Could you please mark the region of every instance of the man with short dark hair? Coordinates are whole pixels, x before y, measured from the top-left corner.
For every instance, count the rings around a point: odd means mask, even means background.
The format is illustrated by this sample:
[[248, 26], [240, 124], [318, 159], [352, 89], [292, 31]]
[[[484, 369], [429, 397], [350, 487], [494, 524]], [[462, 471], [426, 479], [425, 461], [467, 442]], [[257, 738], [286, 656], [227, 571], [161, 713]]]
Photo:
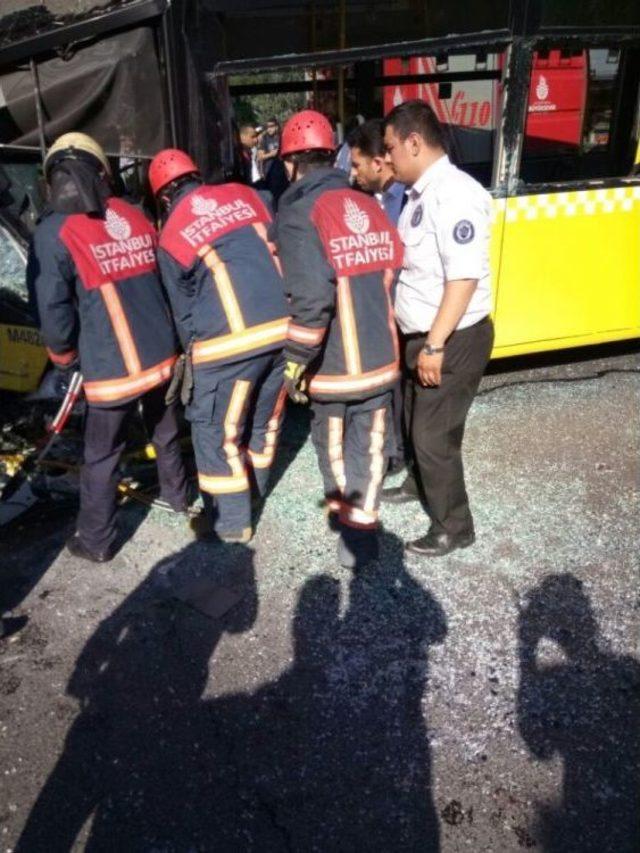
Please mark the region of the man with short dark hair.
[[272, 117], [267, 121], [265, 131], [262, 135], [258, 144], [258, 150], [257, 155], [261, 168], [263, 177], [267, 179], [275, 160], [278, 156], [280, 147], [280, 141], [279, 124], [276, 118]]
[[353, 130], [348, 139], [351, 150], [351, 178], [362, 190], [372, 193], [393, 224], [397, 226], [405, 197], [405, 186], [396, 179], [392, 168], [386, 160], [386, 153], [384, 145], [384, 122], [380, 119], [371, 119]]
[[425, 536], [407, 544], [408, 551], [424, 556], [440, 556], [472, 544], [476, 538], [464, 481], [461, 450], [466, 418], [491, 352], [493, 341], [489, 254], [491, 198], [481, 185], [448, 161], [444, 131], [432, 109], [422, 101], [409, 101], [393, 109], [385, 119], [385, 144], [388, 160], [397, 178], [409, 187], [408, 201], [400, 217], [399, 229], [405, 248], [404, 264], [399, 278], [395, 299], [396, 319], [403, 334], [405, 367], [408, 373], [405, 403], [405, 419], [415, 461], [413, 469], [401, 487], [384, 491], [382, 499], [397, 503], [425, 498], [432, 525]]
[[243, 124], [239, 130], [239, 134], [241, 145], [241, 157], [242, 177], [244, 182], [249, 185], [255, 184], [260, 178], [260, 174], [257, 163], [256, 149], [258, 144], [258, 134], [255, 126], [251, 124]]

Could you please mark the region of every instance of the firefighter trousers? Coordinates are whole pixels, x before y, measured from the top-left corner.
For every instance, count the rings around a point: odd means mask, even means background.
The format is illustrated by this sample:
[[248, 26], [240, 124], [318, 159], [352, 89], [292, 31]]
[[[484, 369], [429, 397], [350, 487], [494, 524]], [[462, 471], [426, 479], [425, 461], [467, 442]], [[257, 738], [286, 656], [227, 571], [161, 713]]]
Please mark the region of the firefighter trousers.
[[354, 528], [373, 530], [377, 527], [381, 484], [394, 444], [394, 435], [391, 412], [392, 400], [391, 391], [362, 401], [352, 401], [341, 403], [327, 403], [312, 401], [312, 437], [324, 483], [325, 496], [329, 510], [339, 515], [340, 522]]
[[231, 364], [214, 367], [200, 367], [194, 371], [193, 399], [186, 412], [192, 426], [192, 438], [198, 472], [198, 479], [206, 510], [212, 516], [213, 528], [220, 535], [243, 533], [251, 529], [251, 485], [260, 497], [265, 495], [271, 468], [273, 463], [285, 405], [286, 393], [283, 386], [284, 356], [281, 350]]
[[103, 553], [113, 546], [117, 534], [115, 521], [119, 475], [118, 468], [120, 458], [125, 447], [128, 428], [140, 405], [143, 419], [148, 435], [155, 449], [161, 497], [177, 510], [187, 509], [187, 484], [179, 443], [179, 430], [176, 405], [165, 406], [166, 384], [148, 392], [142, 397], [122, 405], [106, 408], [87, 406], [84, 433], [84, 461], [80, 476], [80, 509], [77, 521], [77, 532], [83, 544], [93, 553]]

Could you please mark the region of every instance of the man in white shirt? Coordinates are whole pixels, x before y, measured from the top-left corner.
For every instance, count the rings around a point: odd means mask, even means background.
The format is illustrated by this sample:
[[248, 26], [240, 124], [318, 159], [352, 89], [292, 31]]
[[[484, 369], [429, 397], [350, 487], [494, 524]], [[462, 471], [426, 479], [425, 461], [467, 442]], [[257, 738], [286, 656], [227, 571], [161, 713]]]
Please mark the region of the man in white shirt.
[[385, 148], [397, 179], [409, 187], [407, 200], [398, 227], [406, 252], [396, 291], [394, 311], [404, 340], [404, 361], [408, 376], [405, 401], [405, 419], [414, 459], [413, 469], [401, 487], [383, 492], [383, 499], [397, 503], [425, 498], [432, 525], [426, 535], [406, 545], [408, 551], [424, 556], [440, 556], [474, 543], [475, 533], [464, 481], [461, 448], [466, 418], [493, 346], [489, 254], [490, 224], [490, 196], [479, 183], [448, 161], [444, 131], [432, 109], [422, 101], [408, 101], [392, 110], [385, 119]]

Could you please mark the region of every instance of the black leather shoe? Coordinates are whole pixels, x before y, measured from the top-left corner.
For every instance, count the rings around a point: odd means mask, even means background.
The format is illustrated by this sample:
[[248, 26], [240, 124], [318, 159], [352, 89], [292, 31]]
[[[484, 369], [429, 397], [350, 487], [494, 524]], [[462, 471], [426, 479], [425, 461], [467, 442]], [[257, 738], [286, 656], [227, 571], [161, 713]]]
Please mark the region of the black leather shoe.
[[337, 551], [338, 561], [342, 567], [355, 570], [363, 567], [378, 558], [379, 552], [378, 538], [376, 532], [371, 530], [362, 530], [342, 525]]
[[67, 550], [75, 557], [96, 563], [106, 563], [113, 559], [114, 554], [112, 549], [108, 549], [103, 552], [92, 552], [84, 545], [76, 532], [66, 543]]
[[425, 536], [411, 542], [406, 543], [405, 549], [410, 553], [425, 557], [434, 557], [443, 556], [457, 549], [465, 548], [471, 546], [475, 541], [475, 534], [473, 533], [454, 536], [446, 533], [441, 533], [437, 534], [429, 531]]
[[396, 487], [390, 487], [382, 490], [381, 497], [381, 502], [392, 504], [401, 504], [420, 501], [420, 496], [414, 492], [405, 490], [404, 486], [403, 485]]

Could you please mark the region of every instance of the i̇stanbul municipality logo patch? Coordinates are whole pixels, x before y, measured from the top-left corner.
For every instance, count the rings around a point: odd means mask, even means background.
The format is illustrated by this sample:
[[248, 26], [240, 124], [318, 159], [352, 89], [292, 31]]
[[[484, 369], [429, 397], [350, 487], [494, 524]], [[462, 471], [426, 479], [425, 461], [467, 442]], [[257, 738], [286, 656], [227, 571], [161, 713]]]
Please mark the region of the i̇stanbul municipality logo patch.
[[107, 209], [105, 219], [105, 229], [110, 237], [116, 241], [128, 240], [131, 235], [132, 229], [130, 224], [127, 219], [120, 215], [115, 210]]
[[191, 209], [193, 214], [199, 217], [204, 216], [213, 215], [218, 207], [218, 202], [212, 198], [207, 198], [197, 195], [193, 195], [191, 203]]
[[344, 204], [344, 221], [347, 227], [355, 234], [363, 234], [368, 231], [370, 223], [369, 217], [365, 211], [360, 208], [352, 199], [346, 198]]

